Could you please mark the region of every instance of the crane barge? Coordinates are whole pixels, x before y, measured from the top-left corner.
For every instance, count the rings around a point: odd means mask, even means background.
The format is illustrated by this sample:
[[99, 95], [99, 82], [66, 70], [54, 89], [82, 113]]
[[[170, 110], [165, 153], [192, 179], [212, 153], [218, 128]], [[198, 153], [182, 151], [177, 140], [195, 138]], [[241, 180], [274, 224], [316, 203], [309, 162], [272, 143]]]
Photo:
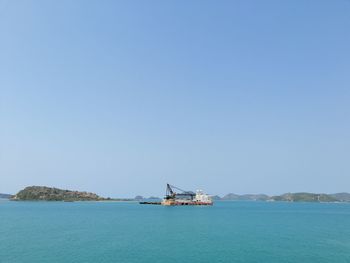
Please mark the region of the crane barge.
[[154, 204], [167, 206], [171, 206], [194, 205], [213, 205], [213, 202], [210, 196], [206, 194], [201, 190], [197, 190], [196, 193], [195, 193], [191, 191], [186, 191], [179, 188], [175, 186], [168, 184], [167, 183], [166, 189], [166, 193], [164, 199], [160, 202], [140, 202], [140, 204]]

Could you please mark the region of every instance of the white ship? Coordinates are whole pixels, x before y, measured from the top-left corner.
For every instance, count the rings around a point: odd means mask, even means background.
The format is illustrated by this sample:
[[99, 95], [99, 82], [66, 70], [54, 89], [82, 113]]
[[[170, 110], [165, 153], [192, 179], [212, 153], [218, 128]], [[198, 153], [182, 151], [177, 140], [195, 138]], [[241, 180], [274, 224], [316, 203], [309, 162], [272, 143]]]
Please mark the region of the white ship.
[[[166, 192], [166, 196], [165, 197], [161, 203], [161, 205], [169, 206], [184, 205], [213, 205], [213, 202], [211, 196], [206, 194], [201, 190], [197, 190], [196, 193], [195, 193], [191, 191], [185, 191], [169, 184], [167, 184]], [[178, 192], [174, 191], [177, 190]]]

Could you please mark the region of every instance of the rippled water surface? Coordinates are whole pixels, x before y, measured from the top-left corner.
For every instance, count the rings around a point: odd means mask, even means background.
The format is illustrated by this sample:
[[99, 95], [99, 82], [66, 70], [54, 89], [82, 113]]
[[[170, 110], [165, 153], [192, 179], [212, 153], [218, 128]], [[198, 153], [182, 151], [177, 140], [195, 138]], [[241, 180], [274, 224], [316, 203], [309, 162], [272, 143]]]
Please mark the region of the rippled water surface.
[[258, 262], [281, 263], [285, 262], [350, 263], [350, 204], [336, 204], [260, 202], [216, 202], [213, 207], [169, 207], [140, 205], [136, 203], [97, 202], [76, 202], [72, 203], [56, 202], [4, 202], [0, 203], [0, 263], [32, 262], [44, 262], [163, 262]]

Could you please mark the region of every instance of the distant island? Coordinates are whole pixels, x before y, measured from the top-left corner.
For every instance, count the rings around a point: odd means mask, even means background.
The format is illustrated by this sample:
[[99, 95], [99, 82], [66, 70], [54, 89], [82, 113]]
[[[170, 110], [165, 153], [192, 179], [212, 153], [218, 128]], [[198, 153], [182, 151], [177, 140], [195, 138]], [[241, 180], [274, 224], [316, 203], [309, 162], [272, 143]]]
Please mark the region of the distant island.
[[331, 195], [324, 194], [304, 193], [288, 193], [278, 196], [274, 196], [270, 198], [271, 200], [276, 201], [280, 201], [299, 202], [334, 202], [341, 201]]
[[239, 195], [231, 193], [226, 195], [222, 197], [218, 196], [213, 197], [214, 200], [221, 200], [226, 201], [224, 200], [237, 201], [275, 201], [298, 202], [350, 202], [350, 193], [343, 193], [329, 194], [319, 193], [321, 194], [314, 193], [310, 193], [303, 192], [299, 193], [288, 193], [280, 195], [273, 196], [269, 196], [264, 194], [251, 194]]
[[[0, 199], [7, 199], [15, 201], [65, 201], [69, 202], [74, 201], [148, 201], [160, 201], [161, 198], [152, 196], [147, 198], [139, 195], [134, 198], [107, 198], [101, 197], [94, 193], [78, 191], [64, 190], [58, 188], [42, 186], [31, 186], [19, 191], [16, 195], [6, 194], [0, 194]], [[248, 194], [240, 195], [231, 193], [221, 197], [217, 195], [211, 197], [215, 201], [273, 201], [296, 202], [350, 202], [350, 193], [338, 193], [334, 194], [314, 193], [300, 192], [302, 193], [287, 193], [280, 195], [271, 196], [264, 194]]]
[[12, 198], [12, 195], [10, 194], [6, 194], [0, 193], [0, 199], [8, 199]]
[[16, 201], [97, 201], [112, 200], [109, 198], [105, 198], [101, 197], [94, 193], [66, 190], [51, 187], [41, 186], [30, 186], [20, 191], [9, 200]]

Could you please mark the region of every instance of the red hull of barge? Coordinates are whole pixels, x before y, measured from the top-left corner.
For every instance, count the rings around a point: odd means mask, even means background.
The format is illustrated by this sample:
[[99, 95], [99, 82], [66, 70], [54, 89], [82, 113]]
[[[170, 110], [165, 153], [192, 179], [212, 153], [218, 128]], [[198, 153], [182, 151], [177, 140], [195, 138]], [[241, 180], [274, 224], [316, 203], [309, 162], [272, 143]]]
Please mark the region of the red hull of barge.
[[210, 202], [197, 202], [199, 201], [193, 202], [182, 202], [180, 201], [170, 202], [164, 201], [166, 202], [162, 202], [162, 205], [171, 206], [210, 206], [214, 204], [212, 202], [208, 203]]
[[176, 203], [172, 205], [213, 205], [213, 203], [197, 202], [174, 202]]

